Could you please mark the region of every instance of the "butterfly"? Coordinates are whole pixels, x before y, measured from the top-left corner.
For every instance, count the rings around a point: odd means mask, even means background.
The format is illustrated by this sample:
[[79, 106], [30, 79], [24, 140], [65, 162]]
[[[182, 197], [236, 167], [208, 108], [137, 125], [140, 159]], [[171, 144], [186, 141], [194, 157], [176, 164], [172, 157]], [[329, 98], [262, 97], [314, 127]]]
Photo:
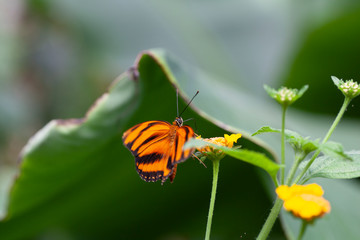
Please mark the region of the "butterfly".
[[[135, 158], [136, 170], [142, 179], [147, 182], [154, 182], [161, 180], [162, 184], [169, 178], [172, 183], [174, 180], [177, 168], [177, 164], [186, 161], [194, 152], [194, 148], [184, 150], [183, 147], [187, 141], [196, 136], [194, 131], [189, 125], [183, 125], [184, 121], [181, 117], [181, 115], [199, 92], [199, 90], [192, 98], [179, 116], [179, 113], [171, 125], [169, 122], [156, 120], [152, 121], [147, 121], [136, 125], [124, 132], [122, 138], [124, 145], [128, 148]], [[178, 90], [177, 93], [177, 114], [178, 112]]]

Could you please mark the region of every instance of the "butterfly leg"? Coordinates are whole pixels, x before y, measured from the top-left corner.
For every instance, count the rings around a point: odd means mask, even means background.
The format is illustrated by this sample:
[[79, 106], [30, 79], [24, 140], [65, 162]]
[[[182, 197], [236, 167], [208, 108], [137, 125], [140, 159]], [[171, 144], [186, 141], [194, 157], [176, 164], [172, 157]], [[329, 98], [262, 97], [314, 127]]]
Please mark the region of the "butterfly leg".
[[193, 157], [199, 160], [200, 164], [201, 163], [206, 169], [207, 167], [203, 161], [194, 154], [192, 154]]

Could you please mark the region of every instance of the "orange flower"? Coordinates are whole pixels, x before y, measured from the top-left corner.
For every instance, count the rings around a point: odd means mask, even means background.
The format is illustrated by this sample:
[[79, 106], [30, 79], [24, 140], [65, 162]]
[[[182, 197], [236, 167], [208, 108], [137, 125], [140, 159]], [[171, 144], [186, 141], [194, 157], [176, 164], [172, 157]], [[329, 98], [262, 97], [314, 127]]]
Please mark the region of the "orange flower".
[[305, 220], [310, 221], [316, 218], [321, 217], [325, 214], [330, 212], [331, 208], [330, 203], [325, 199], [322, 196], [324, 193], [323, 189], [317, 184], [313, 183], [308, 185], [292, 185], [291, 187], [284, 185], [279, 186], [276, 190], [277, 195], [280, 199], [284, 200], [284, 207], [287, 211], [291, 211], [294, 216], [301, 218]]

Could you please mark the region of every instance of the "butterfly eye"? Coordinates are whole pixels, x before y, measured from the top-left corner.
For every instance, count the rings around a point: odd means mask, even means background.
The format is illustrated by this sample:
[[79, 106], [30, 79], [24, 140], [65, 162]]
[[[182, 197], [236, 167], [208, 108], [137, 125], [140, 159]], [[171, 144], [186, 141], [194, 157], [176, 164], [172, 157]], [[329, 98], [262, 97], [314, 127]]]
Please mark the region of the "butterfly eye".
[[175, 121], [178, 127], [181, 127], [183, 124], [183, 119], [180, 117], [176, 117]]

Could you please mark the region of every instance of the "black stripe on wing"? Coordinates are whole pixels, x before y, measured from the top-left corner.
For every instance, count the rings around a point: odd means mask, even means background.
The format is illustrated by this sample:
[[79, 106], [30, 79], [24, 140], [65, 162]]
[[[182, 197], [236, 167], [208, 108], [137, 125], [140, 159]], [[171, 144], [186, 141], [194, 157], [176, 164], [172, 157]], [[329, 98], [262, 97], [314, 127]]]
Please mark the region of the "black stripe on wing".
[[185, 141], [180, 141], [179, 138], [183, 138], [184, 136], [182, 136], [178, 134], [176, 135], [174, 149], [174, 157], [176, 156], [178, 151], [181, 151], [181, 157], [178, 159], [173, 159], [173, 161], [171, 162], [169, 161], [167, 165], [168, 168], [172, 167], [176, 164], [182, 162], [183, 162], [189, 158], [191, 154], [196, 150], [194, 149], [189, 149], [185, 151], [184, 152], [183, 147], [187, 141], [195, 136], [195, 135], [193, 131], [190, 127], [185, 125], [180, 129], [185, 131], [185, 136], [184, 140]]
[[[136, 156], [139, 154], [138, 151], [140, 147], [156, 139], [156, 138], [160, 138], [166, 135], [162, 132], [159, 133], [159, 132], [156, 125], [160, 124], [164, 126], [169, 127], [170, 125], [168, 122], [164, 121], [151, 121], [147, 122], [143, 123], [136, 125], [128, 130], [124, 133], [122, 139], [125, 146], [131, 151], [134, 156]], [[136, 137], [134, 137], [132, 141], [128, 141], [129, 135], [134, 134], [133, 132], [134, 132], [140, 127], [142, 127], [141, 131], [138, 133]], [[151, 135], [142, 142], [138, 143], [139, 139], [145, 134], [149, 134], [149, 132], [153, 132]], [[139, 145], [136, 149], [133, 149], [133, 146], [135, 143]], [[144, 126], [147, 123], [147, 124], [144, 128]], [[161, 129], [162, 131], [165, 129]]]
[[137, 167], [140, 165], [144, 168], [144, 165], [150, 165], [161, 160], [162, 156], [162, 154], [157, 153], [153, 153], [151, 154], [145, 155], [141, 157], [137, 156], [136, 158], [135, 156], [136, 165], [136, 169], [138, 173], [141, 178], [142, 179], [147, 182], [155, 182], [162, 178], [164, 173], [162, 170], [152, 171], [145, 171]]

